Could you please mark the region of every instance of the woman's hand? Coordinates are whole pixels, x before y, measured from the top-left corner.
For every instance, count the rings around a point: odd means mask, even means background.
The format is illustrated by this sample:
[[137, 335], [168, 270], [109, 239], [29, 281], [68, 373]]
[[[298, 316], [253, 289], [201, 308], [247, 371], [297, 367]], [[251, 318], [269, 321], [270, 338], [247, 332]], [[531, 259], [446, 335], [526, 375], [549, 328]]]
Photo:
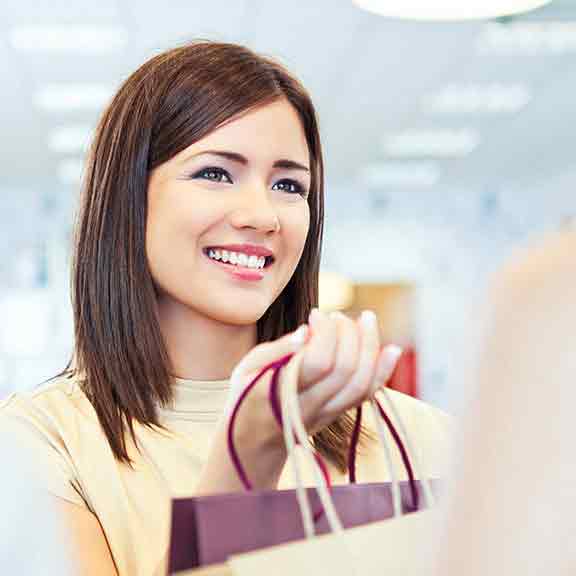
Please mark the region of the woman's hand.
[[[379, 388], [385, 385], [392, 374], [402, 350], [395, 346], [381, 347], [377, 318], [373, 312], [365, 311], [357, 322], [340, 313], [324, 314], [316, 309], [310, 315], [308, 325], [304, 325], [297, 331], [271, 342], [262, 343], [250, 351], [235, 368], [231, 377], [231, 393], [227, 411], [228, 415], [241, 394], [262, 368], [288, 354], [301, 352], [302, 356], [299, 373], [298, 386], [299, 397], [303, 420], [309, 434], [313, 434], [332, 422], [345, 412], [369, 399]], [[238, 443], [261, 443], [265, 445], [283, 445], [282, 433], [271, 412], [268, 395], [271, 372], [259, 381], [243, 402], [238, 413], [236, 426]]]
[[380, 388], [386, 385], [394, 370], [402, 351], [398, 346], [381, 347], [377, 317], [371, 310], [364, 311], [356, 322], [343, 314], [336, 312], [328, 316], [314, 309], [309, 320], [312, 334], [304, 349], [302, 362], [300, 367], [299, 390], [300, 405], [304, 423], [309, 433], [313, 434], [331, 423], [342, 414], [368, 400]]
[[[358, 322], [338, 313], [328, 316], [316, 310], [311, 313], [308, 325], [303, 325], [296, 331], [271, 342], [259, 344], [248, 353], [235, 368], [230, 378], [231, 390], [228, 405], [214, 439], [210, 454], [196, 489], [197, 494], [225, 493], [244, 489], [228, 453], [227, 432], [233, 408], [241, 394], [263, 368], [289, 354], [303, 353], [298, 376], [298, 390], [303, 420], [309, 435], [328, 425], [346, 411], [361, 404], [387, 383], [402, 351], [396, 346], [381, 347], [376, 316], [370, 312], [364, 313]], [[244, 400], [238, 412], [234, 433], [235, 446], [252, 485], [260, 489], [270, 489], [276, 486], [286, 459], [282, 431], [274, 419], [269, 400], [271, 371], [260, 379]]]

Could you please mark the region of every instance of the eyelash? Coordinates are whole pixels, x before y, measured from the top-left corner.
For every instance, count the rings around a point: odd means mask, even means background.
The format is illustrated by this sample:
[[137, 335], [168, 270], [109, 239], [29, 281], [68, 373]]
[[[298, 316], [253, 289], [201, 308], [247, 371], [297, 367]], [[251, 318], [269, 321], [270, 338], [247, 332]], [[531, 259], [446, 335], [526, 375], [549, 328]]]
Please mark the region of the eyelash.
[[[221, 179], [207, 178], [203, 177], [203, 175], [211, 173], [220, 176], [224, 176], [228, 179], [228, 183], [232, 183], [229, 173], [224, 169], [217, 167], [207, 167], [195, 173], [190, 177], [193, 179], [203, 179], [215, 182], [221, 182]], [[302, 184], [296, 180], [284, 178], [275, 183], [277, 184], [282, 183], [288, 183], [295, 188], [293, 192], [288, 192], [291, 194], [298, 194], [304, 197], [307, 197], [307, 192]]]

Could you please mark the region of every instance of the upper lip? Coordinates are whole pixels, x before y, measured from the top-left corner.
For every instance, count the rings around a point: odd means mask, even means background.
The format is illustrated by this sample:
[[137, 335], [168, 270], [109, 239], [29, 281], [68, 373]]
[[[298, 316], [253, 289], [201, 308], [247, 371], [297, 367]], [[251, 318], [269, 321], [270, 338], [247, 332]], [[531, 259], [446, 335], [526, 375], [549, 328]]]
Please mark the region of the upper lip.
[[240, 252], [244, 253], [248, 255], [254, 255], [260, 257], [273, 257], [273, 252], [269, 249], [262, 246], [251, 244], [244, 243], [246, 244], [240, 244], [218, 245], [210, 246], [209, 249], [215, 249], [231, 251], [236, 252]]

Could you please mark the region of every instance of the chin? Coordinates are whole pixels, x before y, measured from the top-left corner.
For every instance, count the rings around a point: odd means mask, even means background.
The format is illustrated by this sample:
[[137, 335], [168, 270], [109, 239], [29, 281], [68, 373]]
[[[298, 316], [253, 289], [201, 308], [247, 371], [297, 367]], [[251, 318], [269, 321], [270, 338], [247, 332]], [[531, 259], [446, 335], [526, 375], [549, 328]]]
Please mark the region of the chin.
[[223, 323], [236, 325], [238, 326], [253, 325], [264, 315], [268, 308], [268, 305], [247, 305], [239, 306], [237, 302], [235, 306], [233, 303], [227, 304], [219, 303], [206, 314]]

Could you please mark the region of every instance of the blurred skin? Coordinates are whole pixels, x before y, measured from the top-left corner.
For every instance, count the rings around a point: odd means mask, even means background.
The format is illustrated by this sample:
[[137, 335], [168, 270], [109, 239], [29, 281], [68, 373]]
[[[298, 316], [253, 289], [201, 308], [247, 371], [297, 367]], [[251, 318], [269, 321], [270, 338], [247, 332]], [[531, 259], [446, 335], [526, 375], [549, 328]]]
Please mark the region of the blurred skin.
[[[311, 182], [308, 170], [273, 167], [277, 160], [289, 160], [309, 169], [309, 151], [298, 114], [286, 100], [279, 100], [250, 111], [221, 126], [153, 171], [149, 180], [146, 248], [151, 273], [160, 293], [158, 300], [161, 326], [177, 377], [211, 380], [228, 378], [234, 366], [256, 343], [256, 323], [288, 283], [300, 259], [308, 233], [310, 213], [306, 197]], [[263, 280], [255, 282], [235, 279], [201, 251], [206, 247], [240, 243], [258, 244], [272, 250], [276, 261], [265, 271]], [[246, 164], [212, 154], [206, 151], [224, 151], [239, 154], [247, 160]]]
[[573, 543], [576, 530], [576, 463], [574, 457], [574, 406], [576, 402], [576, 356], [575, 352], [576, 316], [575, 290], [576, 280], [576, 230], [546, 237], [525, 251], [516, 251], [513, 259], [500, 269], [493, 280], [484, 315], [485, 324], [477, 355], [478, 372], [471, 381], [471, 396], [461, 426], [453, 473], [453, 485], [446, 491], [448, 510], [435, 576], [482, 576], [486, 575], [539, 576], [543, 574], [566, 576], [576, 574], [576, 550]]

